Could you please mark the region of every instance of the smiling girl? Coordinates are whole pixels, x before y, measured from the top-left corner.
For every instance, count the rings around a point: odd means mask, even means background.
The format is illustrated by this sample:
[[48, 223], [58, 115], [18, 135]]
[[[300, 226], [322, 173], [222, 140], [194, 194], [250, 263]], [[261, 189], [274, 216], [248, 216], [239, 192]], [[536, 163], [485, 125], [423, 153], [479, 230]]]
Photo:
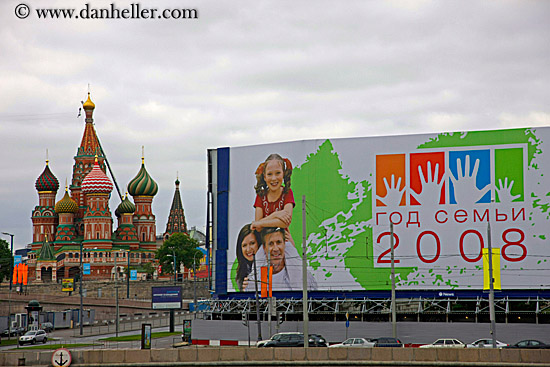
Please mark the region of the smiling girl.
[[278, 227], [288, 229], [292, 219], [292, 211], [295, 205], [293, 194], [290, 185], [292, 170], [292, 164], [288, 159], [284, 159], [278, 154], [270, 154], [264, 163], [260, 164], [256, 171], [257, 184], [255, 185], [256, 199], [254, 204], [255, 210], [255, 221], [251, 223], [251, 228], [259, 231], [263, 228], [270, 227]]

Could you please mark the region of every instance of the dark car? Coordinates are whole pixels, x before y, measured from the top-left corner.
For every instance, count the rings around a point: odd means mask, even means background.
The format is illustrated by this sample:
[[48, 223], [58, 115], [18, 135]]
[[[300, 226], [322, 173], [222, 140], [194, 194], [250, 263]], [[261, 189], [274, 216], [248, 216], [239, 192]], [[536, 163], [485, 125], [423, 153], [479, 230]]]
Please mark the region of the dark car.
[[547, 344], [541, 341], [535, 340], [522, 340], [512, 345], [504, 347], [505, 348], [513, 348], [532, 349], [550, 349], [550, 344]]
[[399, 339], [391, 337], [379, 337], [381, 338], [377, 338], [370, 340], [374, 343], [374, 347], [398, 347], [403, 349], [404, 345]]
[[21, 327], [13, 327], [15, 328], [11, 328], [11, 332], [10, 334], [10, 330], [6, 329], [2, 332], [2, 336], [6, 337], [10, 336], [17, 336], [21, 335], [25, 333], [25, 328]]
[[[303, 333], [297, 332], [284, 332], [273, 335], [268, 341], [262, 342], [257, 345], [260, 347], [304, 347], [304, 337]], [[326, 341], [321, 335], [317, 334], [310, 334], [309, 339], [309, 346], [314, 347], [327, 347]]]
[[49, 333], [49, 332], [53, 331], [54, 328], [52, 323], [50, 322], [45, 322], [41, 324], [41, 328], [47, 332]]

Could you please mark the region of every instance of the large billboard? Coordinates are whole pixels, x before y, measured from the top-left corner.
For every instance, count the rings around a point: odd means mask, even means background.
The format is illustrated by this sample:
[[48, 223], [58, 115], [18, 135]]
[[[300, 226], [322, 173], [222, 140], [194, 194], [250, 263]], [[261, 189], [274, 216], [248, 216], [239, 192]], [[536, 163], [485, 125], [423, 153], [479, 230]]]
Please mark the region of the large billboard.
[[[313, 140], [230, 148], [226, 162], [217, 161], [219, 171], [227, 175], [227, 214], [218, 208], [217, 217], [225, 216], [226, 232], [217, 230], [218, 241], [227, 235], [226, 269], [218, 262], [217, 272], [225, 271], [228, 292], [252, 291], [253, 278], [261, 276], [260, 267], [271, 261], [277, 274], [271, 274], [274, 291], [299, 291], [302, 283], [302, 196], [306, 203], [308, 284], [311, 289], [323, 291], [362, 290], [390, 290], [391, 242], [394, 249], [394, 261], [397, 290], [482, 290], [488, 273], [488, 256], [483, 256], [490, 244], [494, 250], [492, 258], [495, 280], [502, 289], [543, 289], [549, 287], [550, 225], [550, 128], [537, 128], [360, 138]], [[254, 236], [248, 233], [249, 226], [260, 231], [272, 225], [282, 229]], [[250, 253], [255, 251], [258, 269], [254, 276]], [[284, 160], [276, 157], [266, 161], [274, 152]]]

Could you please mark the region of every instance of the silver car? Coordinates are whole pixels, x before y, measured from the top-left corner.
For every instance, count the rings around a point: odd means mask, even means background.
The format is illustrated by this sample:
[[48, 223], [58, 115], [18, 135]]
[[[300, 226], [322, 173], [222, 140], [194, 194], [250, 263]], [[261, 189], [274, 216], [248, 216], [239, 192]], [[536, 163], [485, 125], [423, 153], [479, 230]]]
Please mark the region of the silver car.
[[375, 342], [371, 341], [370, 339], [360, 338], [348, 338], [348, 339], [341, 343], [335, 344], [329, 346], [330, 348], [351, 347], [368, 347], [366, 348], [374, 347]]
[[[488, 338], [484, 339], [479, 339], [469, 344], [467, 344], [467, 348], [492, 348], [493, 344], [492, 339], [486, 339]], [[509, 344], [501, 342], [497, 340], [496, 343], [496, 347], [498, 348], [502, 348], [508, 346]]]
[[420, 348], [465, 348], [466, 346], [464, 343], [457, 339], [445, 338], [441, 339], [438, 339], [431, 344], [423, 345], [420, 346]]
[[47, 333], [43, 330], [33, 330], [25, 333], [24, 335], [20, 336], [18, 341], [19, 345], [28, 344], [26, 343], [35, 344], [38, 342], [46, 343], [47, 341]]

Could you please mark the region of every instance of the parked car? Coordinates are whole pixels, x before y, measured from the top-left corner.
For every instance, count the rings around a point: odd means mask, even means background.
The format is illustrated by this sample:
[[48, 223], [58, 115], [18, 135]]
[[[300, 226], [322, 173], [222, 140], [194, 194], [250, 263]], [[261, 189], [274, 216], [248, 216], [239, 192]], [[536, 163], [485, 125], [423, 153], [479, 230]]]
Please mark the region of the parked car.
[[374, 347], [374, 343], [371, 339], [359, 338], [349, 338], [344, 341], [344, 342], [336, 344], [335, 344], [328, 346], [332, 348], [349, 347]]
[[41, 328], [48, 333], [54, 330], [53, 324], [50, 322], [45, 322], [41, 324]]
[[[493, 344], [492, 339], [479, 339], [465, 346], [468, 348], [492, 348]], [[498, 348], [502, 348], [508, 346], [509, 344], [501, 342], [497, 340], [496, 343], [496, 347]]]
[[513, 348], [532, 349], [550, 349], [550, 345], [538, 340], [523, 340], [511, 345], [504, 348]]
[[14, 327], [16, 328], [11, 328], [11, 334], [9, 332], [9, 329], [5, 329], [2, 333], [2, 337], [3, 336], [7, 337], [9, 333], [10, 334], [9, 336], [17, 336], [21, 335], [25, 333], [25, 328], [21, 327]]
[[35, 330], [29, 331], [23, 335], [19, 337], [19, 342], [18, 340], [19, 345], [27, 344], [28, 343], [35, 344], [38, 342], [46, 343], [47, 341], [47, 334], [44, 330], [40, 329], [39, 330]]
[[430, 344], [420, 346], [420, 348], [464, 348], [467, 346], [463, 342], [457, 339], [444, 338], [442, 339], [437, 339], [437, 340]]
[[[282, 333], [274, 334], [269, 340], [257, 342], [258, 347], [304, 347], [304, 337], [303, 333], [297, 332], [284, 332]], [[309, 334], [309, 346], [314, 347], [327, 347], [326, 341], [321, 335], [317, 334]]]
[[404, 345], [399, 339], [391, 337], [379, 337], [381, 338], [377, 338], [371, 339], [371, 342], [374, 342], [374, 347], [398, 347], [403, 349]]

